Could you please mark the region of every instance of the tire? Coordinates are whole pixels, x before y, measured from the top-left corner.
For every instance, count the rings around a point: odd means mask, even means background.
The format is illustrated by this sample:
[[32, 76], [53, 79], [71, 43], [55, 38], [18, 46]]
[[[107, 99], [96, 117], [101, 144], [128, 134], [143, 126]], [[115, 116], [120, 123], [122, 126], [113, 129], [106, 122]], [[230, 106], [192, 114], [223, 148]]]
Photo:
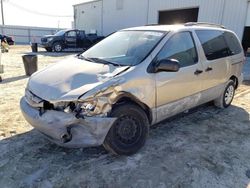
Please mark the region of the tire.
[[47, 52], [52, 52], [52, 48], [48, 47], [46, 48], [45, 48]]
[[56, 52], [61, 52], [63, 49], [63, 47], [61, 43], [59, 42], [55, 42], [53, 45], [53, 51]]
[[232, 101], [233, 101], [234, 96], [235, 92], [235, 82], [233, 80], [229, 80], [226, 85], [225, 89], [220, 97], [214, 100], [215, 107], [216, 106], [220, 108], [226, 108], [230, 106]]
[[131, 155], [137, 152], [145, 143], [149, 130], [149, 124], [148, 119], [145, 113], [142, 109], [137, 106], [133, 104], [127, 104], [125, 105], [117, 106], [111, 113], [111, 117], [117, 117], [117, 119], [112, 126], [107, 135], [103, 144], [106, 150], [107, 150], [114, 154], [119, 155]]

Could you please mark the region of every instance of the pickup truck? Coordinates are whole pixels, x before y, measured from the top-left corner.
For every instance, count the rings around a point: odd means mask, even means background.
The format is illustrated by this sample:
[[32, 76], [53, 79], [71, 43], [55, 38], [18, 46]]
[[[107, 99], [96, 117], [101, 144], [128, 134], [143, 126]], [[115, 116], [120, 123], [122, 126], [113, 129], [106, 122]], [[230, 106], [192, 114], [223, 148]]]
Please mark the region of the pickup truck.
[[41, 46], [47, 50], [48, 52], [52, 52], [52, 51], [56, 52], [60, 52], [65, 49], [68, 48], [78, 48], [87, 49], [103, 39], [105, 37], [99, 36], [96, 35], [98, 34], [85, 34], [85, 31], [81, 30], [60, 30], [60, 31], [53, 35], [47, 35], [41, 38]]
[[9, 46], [10, 45], [14, 45], [14, 41], [12, 37], [6, 35], [0, 34], [0, 39], [2, 42], [5, 38]]

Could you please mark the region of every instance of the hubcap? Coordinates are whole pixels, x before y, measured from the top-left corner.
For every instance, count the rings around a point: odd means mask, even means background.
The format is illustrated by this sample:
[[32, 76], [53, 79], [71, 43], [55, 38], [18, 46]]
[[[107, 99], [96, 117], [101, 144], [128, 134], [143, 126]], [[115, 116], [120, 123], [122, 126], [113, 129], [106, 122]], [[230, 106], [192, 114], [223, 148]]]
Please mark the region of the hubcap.
[[117, 122], [115, 128], [116, 126], [116, 135], [119, 141], [125, 144], [132, 144], [136, 142], [140, 136], [140, 132], [141, 132], [137, 120], [132, 117], [128, 116], [124, 116], [124, 117], [119, 118]]
[[230, 85], [227, 89], [225, 93], [225, 101], [226, 105], [230, 104], [233, 99], [234, 95], [234, 86]]
[[60, 44], [57, 44], [55, 47], [56, 52], [57, 51], [61, 51], [62, 48]]

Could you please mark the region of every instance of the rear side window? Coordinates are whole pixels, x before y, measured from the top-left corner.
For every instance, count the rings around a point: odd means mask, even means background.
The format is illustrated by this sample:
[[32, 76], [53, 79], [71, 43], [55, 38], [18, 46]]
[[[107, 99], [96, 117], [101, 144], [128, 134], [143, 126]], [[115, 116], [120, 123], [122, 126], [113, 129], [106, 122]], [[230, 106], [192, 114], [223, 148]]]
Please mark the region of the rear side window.
[[181, 67], [184, 67], [192, 65], [198, 62], [198, 57], [194, 42], [190, 32], [182, 32], [174, 35], [169, 39], [156, 57], [158, 61], [162, 60], [163, 59], [174, 59], [178, 60]]
[[230, 51], [230, 55], [235, 55], [241, 53], [242, 49], [241, 45], [238, 40], [234, 34], [229, 32], [225, 32], [224, 35], [226, 41], [229, 47]]
[[79, 33], [79, 35], [81, 38], [85, 38], [85, 32], [83, 31], [78, 31]]
[[68, 37], [76, 37], [76, 31], [69, 31], [67, 34]]
[[209, 60], [213, 60], [225, 57], [230, 55], [230, 51], [225, 39], [222, 31], [208, 30], [197, 30], [196, 33], [201, 43], [205, 53], [207, 59]]

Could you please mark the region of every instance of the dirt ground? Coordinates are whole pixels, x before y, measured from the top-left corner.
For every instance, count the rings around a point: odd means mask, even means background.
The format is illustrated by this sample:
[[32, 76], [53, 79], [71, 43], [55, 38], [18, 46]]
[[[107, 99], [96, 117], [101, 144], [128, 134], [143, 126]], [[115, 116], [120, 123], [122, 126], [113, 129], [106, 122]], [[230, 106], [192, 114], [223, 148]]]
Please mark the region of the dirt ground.
[[[46, 188], [55, 187], [115, 187], [163, 188], [168, 187], [193, 187], [197, 188], [204, 187], [216, 187], [238, 188], [250, 186], [250, 122], [249, 118], [250, 108], [250, 82], [246, 82], [238, 90], [232, 106], [224, 110], [218, 109], [211, 105], [205, 105], [195, 109], [186, 114], [182, 114], [161, 123], [151, 128], [147, 144], [136, 154], [129, 157], [115, 157], [105, 151], [102, 147], [82, 149], [67, 149], [56, 146], [48, 141], [24, 120], [19, 109], [19, 100], [23, 96], [28, 77], [24, 76], [21, 55], [30, 51], [29, 46], [17, 46], [12, 48], [10, 52], [2, 55], [2, 62], [5, 66], [5, 72], [2, 76], [4, 81], [0, 85], [0, 187], [42, 187]], [[58, 54], [39, 52], [39, 69], [73, 54], [65, 53]]]

